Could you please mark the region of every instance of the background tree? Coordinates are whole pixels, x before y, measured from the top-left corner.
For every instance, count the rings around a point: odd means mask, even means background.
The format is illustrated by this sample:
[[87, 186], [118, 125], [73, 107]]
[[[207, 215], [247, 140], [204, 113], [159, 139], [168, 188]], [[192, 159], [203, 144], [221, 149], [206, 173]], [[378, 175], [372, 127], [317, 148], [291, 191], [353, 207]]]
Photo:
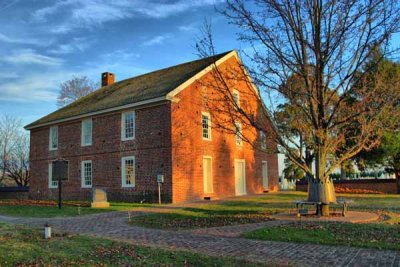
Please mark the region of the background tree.
[[356, 157], [357, 166], [362, 170], [364, 170], [368, 167], [383, 167], [387, 173], [394, 173], [397, 180], [397, 189], [400, 194], [400, 132], [391, 132], [385, 134], [380, 145], [369, 152], [363, 151]]
[[0, 184], [5, 180], [7, 172], [7, 163], [10, 158], [12, 149], [14, 149], [15, 141], [17, 138], [18, 132], [21, 127], [21, 123], [18, 119], [7, 114], [0, 116], [0, 166], [1, 170], [0, 177]]
[[[272, 0], [244, 1], [240, 0], [227, 0], [226, 7], [222, 12], [232, 23], [240, 28], [239, 39], [251, 45], [245, 54], [251, 63], [247, 66], [251, 77], [266, 96], [265, 113], [274, 124], [272, 136], [289, 159], [303, 170], [311, 178], [308, 197], [310, 201], [316, 201], [324, 203], [319, 208], [322, 215], [329, 215], [329, 203], [336, 202], [333, 184], [329, 177], [331, 173], [345, 162], [363, 150], [368, 151], [379, 144], [384, 129], [391, 125], [383, 124], [382, 118], [398, 116], [398, 110], [393, 109], [394, 102], [399, 100], [399, 94], [390, 89], [385, 91], [379, 84], [370, 84], [366, 86], [366, 68], [371, 68], [366, 63], [376, 47], [381, 47], [384, 57], [392, 52], [389, 45], [390, 38], [399, 28], [400, 14], [398, 1], [392, 0], [363, 1], [347, 0], [334, 1], [312, 0], [305, 1], [289, 0], [284, 1]], [[293, 153], [293, 148], [300, 150], [299, 138], [292, 138], [280, 126], [276, 111], [277, 106], [289, 103], [300, 115], [309, 131], [309, 142], [315, 162], [315, 170], [311, 169], [305, 158], [305, 153]], [[211, 34], [207, 33], [196, 46], [202, 55], [215, 52]], [[242, 120], [259, 129], [264, 128], [240, 106], [234, 116], [240, 115]], [[217, 87], [225, 84], [216, 64], [214, 70]], [[294, 76], [299, 80], [302, 90], [298, 91], [287, 82]], [[347, 140], [352, 140], [352, 145], [346, 145]], [[358, 96], [349, 101], [351, 95]], [[226, 101], [232, 101], [232, 97], [227, 97]]]
[[85, 76], [81, 77], [74, 77], [71, 79], [64, 82], [60, 85], [60, 89], [59, 94], [57, 100], [57, 104], [59, 108], [63, 107], [69, 104], [82, 97], [87, 95], [95, 90], [99, 86]]
[[291, 159], [285, 158], [284, 163], [285, 163], [285, 167], [283, 171], [284, 177], [288, 180], [294, 181], [299, 180], [305, 177], [305, 172], [290, 160]]
[[26, 186], [29, 182], [29, 139], [26, 133], [22, 131], [21, 121], [15, 117], [5, 114], [0, 117], [0, 165], [1, 169], [0, 184], [4, 183], [6, 179], [11, 179], [19, 186]]
[[7, 176], [13, 180], [17, 186], [28, 186], [29, 184], [30, 173], [29, 164], [29, 139], [27, 133], [19, 133], [17, 137], [9, 158], [6, 163], [6, 170]]
[[[382, 116], [382, 123], [386, 125], [381, 144], [370, 151], [361, 151], [355, 158], [360, 169], [365, 169], [366, 166], [373, 167], [385, 167], [388, 173], [394, 173], [397, 179], [398, 189], [400, 193], [400, 116]], [[396, 101], [391, 101], [393, 110], [400, 110], [400, 98], [398, 97], [400, 90], [400, 64], [392, 61], [385, 57], [380, 49], [376, 49], [371, 55], [369, 60], [366, 65], [365, 77], [362, 81], [363, 84], [356, 86], [375, 87], [380, 87], [382, 91], [393, 92], [392, 96], [388, 96], [392, 98]]]

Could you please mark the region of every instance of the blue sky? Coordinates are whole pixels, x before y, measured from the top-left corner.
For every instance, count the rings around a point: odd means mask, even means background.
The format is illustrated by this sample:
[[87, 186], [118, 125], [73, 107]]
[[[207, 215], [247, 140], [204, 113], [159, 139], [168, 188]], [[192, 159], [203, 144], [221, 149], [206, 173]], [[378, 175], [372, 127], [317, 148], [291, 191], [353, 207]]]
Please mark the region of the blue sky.
[[200, 29], [205, 19], [211, 19], [214, 34], [217, 40], [216, 45], [218, 52], [240, 48], [240, 44], [236, 41], [236, 28], [227, 24], [226, 19], [216, 12], [214, 8], [223, 5], [223, 0], [116, 0], [110, 1], [93, 0], [0, 0], [0, 70], [0, 114], [9, 113], [21, 118], [24, 125], [56, 110], [56, 99], [60, 83], [74, 76], [84, 75], [97, 82], [100, 81], [100, 74], [106, 71], [115, 72], [117, 81], [157, 69], [196, 59], [195, 41], [200, 34]]

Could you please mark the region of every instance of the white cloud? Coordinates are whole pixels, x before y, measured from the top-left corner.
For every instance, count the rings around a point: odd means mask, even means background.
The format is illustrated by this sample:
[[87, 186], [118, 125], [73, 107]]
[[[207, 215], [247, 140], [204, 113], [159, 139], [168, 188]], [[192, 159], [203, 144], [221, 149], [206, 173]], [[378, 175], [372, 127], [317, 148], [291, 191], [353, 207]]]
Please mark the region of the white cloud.
[[6, 101], [21, 102], [48, 101], [55, 101], [56, 95], [54, 91], [51, 90], [55, 87], [54, 74], [50, 76], [43, 74], [35, 74], [26, 76], [14, 81], [0, 84], [0, 91], [2, 92], [0, 96], [0, 100]]
[[59, 58], [52, 57], [39, 54], [35, 53], [32, 49], [19, 49], [21, 50], [17, 50], [13, 51], [11, 55], [3, 57], [1, 60], [8, 63], [17, 64], [35, 64], [42, 65], [57, 66], [62, 64], [63, 60]]
[[3, 42], [14, 44], [25, 44], [36, 45], [41, 46], [48, 45], [53, 41], [49, 40], [45, 41], [33, 38], [23, 37], [24, 38], [18, 37], [11, 37], [0, 33], [0, 41]]
[[159, 45], [164, 43], [167, 40], [172, 38], [173, 36], [170, 34], [162, 34], [164, 35], [159, 35], [151, 38], [145, 41], [144, 41], [142, 45], [145, 46]]
[[193, 25], [181, 25], [183, 26], [179, 26], [178, 28], [180, 31], [191, 32], [195, 31], [198, 29]]
[[168, 2], [133, 0], [116, 0], [112, 1], [94, 0], [66, 0], [64, 1], [58, 1], [53, 5], [37, 10], [33, 15], [34, 19], [42, 22], [47, 21], [49, 17], [56, 16], [60, 14], [69, 16], [63, 22], [58, 25], [54, 25], [51, 31], [54, 33], [65, 33], [75, 28], [90, 28], [94, 26], [98, 26], [111, 21], [115, 21], [138, 16], [143, 16], [156, 19], [165, 18], [199, 7], [216, 5], [223, 2], [223, 0], [180, 0], [173, 2]]
[[73, 38], [71, 42], [58, 45], [56, 48], [49, 50], [50, 53], [55, 54], [67, 54], [72, 53], [77, 51], [82, 52], [87, 49], [90, 45], [90, 42], [85, 38], [75, 37], [77, 38]]

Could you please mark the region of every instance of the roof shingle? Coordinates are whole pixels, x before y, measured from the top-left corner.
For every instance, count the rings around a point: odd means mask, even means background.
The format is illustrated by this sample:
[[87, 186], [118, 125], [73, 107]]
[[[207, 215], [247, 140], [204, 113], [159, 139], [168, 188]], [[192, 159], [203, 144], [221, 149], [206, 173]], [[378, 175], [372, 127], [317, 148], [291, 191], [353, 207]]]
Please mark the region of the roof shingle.
[[108, 86], [103, 87], [86, 96], [81, 98], [74, 102], [24, 127], [29, 129], [53, 122], [104, 110], [130, 104], [165, 96], [171, 91], [213, 63], [232, 51], [228, 51], [217, 55], [189, 62], [166, 68], [117, 82]]

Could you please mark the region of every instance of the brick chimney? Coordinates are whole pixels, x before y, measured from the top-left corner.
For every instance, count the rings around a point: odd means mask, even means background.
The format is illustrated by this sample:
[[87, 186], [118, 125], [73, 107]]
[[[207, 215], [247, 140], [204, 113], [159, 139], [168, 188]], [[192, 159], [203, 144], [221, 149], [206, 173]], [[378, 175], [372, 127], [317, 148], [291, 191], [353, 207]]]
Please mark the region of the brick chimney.
[[109, 72], [105, 72], [101, 74], [101, 85], [102, 87], [107, 86], [114, 83], [115, 81], [115, 75], [113, 73]]

